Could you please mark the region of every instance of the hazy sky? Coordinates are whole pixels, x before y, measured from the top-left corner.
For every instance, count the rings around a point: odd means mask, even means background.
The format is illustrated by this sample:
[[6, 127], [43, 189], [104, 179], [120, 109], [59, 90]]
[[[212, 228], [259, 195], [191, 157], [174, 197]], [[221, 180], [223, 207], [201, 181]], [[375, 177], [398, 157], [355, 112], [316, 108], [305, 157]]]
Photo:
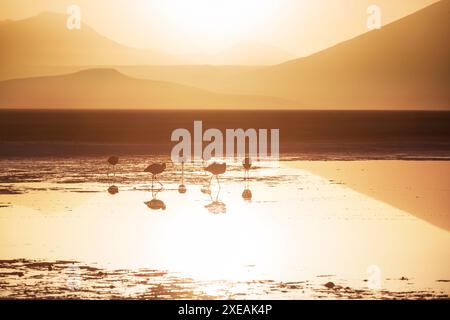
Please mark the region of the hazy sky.
[[19, 19], [34, 15], [42, 11], [65, 12], [68, 4], [77, 4], [82, 8], [82, 20], [104, 35], [128, 46], [157, 48], [174, 53], [211, 53], [234, 45], [242, 41], [254, 40], [275, 46], [300, 56], [312, 53], [367, 31], [366, 22], [368, 5], [377, 4], [382, 10], [382, 21], [384, 25], [433, 3], [438, 0], [71, 0], [0, 0], [0, 19]]

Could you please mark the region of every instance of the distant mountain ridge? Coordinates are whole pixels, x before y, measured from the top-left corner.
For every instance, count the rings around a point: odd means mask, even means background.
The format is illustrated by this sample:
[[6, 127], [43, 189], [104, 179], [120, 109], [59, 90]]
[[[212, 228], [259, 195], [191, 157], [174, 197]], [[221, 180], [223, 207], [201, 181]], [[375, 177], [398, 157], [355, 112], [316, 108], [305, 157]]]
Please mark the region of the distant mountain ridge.
[[181, 109], [185, 108], [194, 109], [221, 108], [260, 108], [293, 107], [294, 103], [285, 100], [263, 96], [226, 95], [210, 92], [200, 89], [167, 82], [137, 79], [126, 76], [113, 69], [91, 69], [65, 75], [10, 80], [0, 82], [0, 108], [42, 108], [47, 109], [58, 108], [89, 108], [146, 109], [165, 109], [170, 108]]
[[296, 108], [311, 109], [340, 109], [403, 110], [407, 109], [442, 110], [450, 110], [450, 0], [443, 0], [386, 26], [381, 29], [369, 32], [307, 57], [293, 60], [274, 66], [256, 68], [220, 68], [164, 66], [156, 67], [124, 67], [119, 69], [128, 74], [145, 76], [145, 78], [175, 82], [230, 94], [249, 94], [279, 97], [297, 102]]
[[[450, 110], [450, 26], [450, 0], [443, 0], [395, 22], [307, 57], [288, 61], [277, 65], [257, 67], [211, 66], [151, 66], [144, 64], [139, 65], [137, 57], [134, 65], [117, 65], [113, 68], [120, 71], [125, 89], [116, 86], [114, 90], [119, 99], [130, 95], [124, 91], [132, 81], [138, 81], [141, 97], [130, 97], [130, 103], [123, 102], [123, 107], [138, 101], [150, 108], [155, 107], [153, 102], [161, 101], [163, 105], [174, 107], [175, 98], [163, 96], [178, 94], [178, 107], [183, 108], [193, 105], [197, 102], [211, 102], [210, 107], [230, 107], [231, 102], [237, 104], [232, 107], [268, 108], [339, 109], [379, 109], [402, 110], [409, 109]], [[36, 20], [30, 19], [22, 21], [0, 24], [0, 74], [7, 68], [17, 68], [17, 61], [24, 63], [30, 58], [43, 62], [55, 53], [51, 46], [61, 34], [42, 36], [42, 27], [30, 43], [32, 48], [41, 48], [28, 54], [26, 42], [12, 39], [11, 46], [5, 45], [11, 33], [4, 31], [13, 26], [18, 30], [30, 30], [22, 25]], [[10, 101], [20, 101], [22, 105], [36, 106], [37, 95], [27, 95], [26, 91], [30, 84], [36, 85], [37, 78], [12, 82], [0, 82], [0, 90], [9, 87], [14, 83], [17, 92], [26, 92], [20, 99], [16, 96], [9, 95]], [[72, 47], [64, 57], [81, 62], [91, 57], [102, 58], [103, 49], [78, 52]], [[148, 96], [144, 88], [144, 83], [152, 90], [154, 83], [171, 83], [180, 90], [162, 90], [159, 96]], [[99, 78], [97, 73], [84, 73], [84, 81], [101, 90], [108, 81], [108, 75], [102, 71], [101, 83], [89, 80]], [[104, 48], [116, 44], [96, 34], [95, 43], [87, 43], [93, 47]], [[68, 80], [64, 76], [39, 78], [46, 83], [52, 83], [51, 79]], [[86, 37], [75, 37], [70, 45], [84, 43]], [[71, 85], [71, 91], [78, 85], [86, 89], [82, 82], [62, 82]], [[82, 107], [89, 105], [89, 100], [81, 101], [79, 97], [68, 95], [76, 101], [83, 102]], [[91, 96], [93, 105], [101, 103], [98, 97]], [[97, 33], [87, 27], [82, 29], [90, 35]], [[46, 53], [45, 40], [49, 43], [50, 53]], [[4, 97], [2, 106], [7, 107], [8, 98]], [[104, 108], [108, 100], [104, 96], [101, 104]], [[80, 64], [79, 69], [93, 68]], [[125, 82], [123, 73], [131, 76]], [[131, 78], [144, 78], [152, 81], [136, 80]], [[52, 61], [59, 66], [62, 61]], [[68, 69], [74, 69], [73, 65], [68, 64]], [[73, 72], [77, 70], [68, 70], [60, 73]], [[112, 108], [117, 105], [112, 99]], [[76, 105], [65, 100], [65, 104]], [[130, 57], [127, 48], [125, 56]], [[109, 60], [104, 59], [100, 66]], [[22, 54], [12, 55], [14, 51]], [[121, 45], [118, 50], [113, 52], [121, 52]], [[221, 97], [225, 102], [217, 101]], [[184, 99], [183, 94], [190, 98]], [[192, 89], [197, 93], [192, 95]]]
[[44, 12], [36, 16], [21, 20], [14, 21], [8, 20], [0, 22], [0, 56], [4, 65], [65, 66], [81, 65], [85, 66], [102, 65], [106, 66], [117, 65], [169, 65], [192, 64], [224, 64], [229, 65], [236, 64], [241, 65], [274, 64], [293, 59], [293, 55], [275, 47], [252, 41], [242, 43], [214, 55], [201, 54], [188, 56], [174, 55], [155, 49], [143, 49], [133, 48], [120, 44], [101, 35], [88, 25], [83, 22], [80, 30], [67, 30], [66, 25], [67, 15], [49, 12]]
[[372, 31], [305, 58], [294, 60], [272, 67], [257, 71], [240, 83], [243, 93], [250, 89], [254, 94], [263, 93], [299, 101], [302, 106], [329, 108], [389, 108], [400, 109], [408, 107], [416, 107], [450, 109], [450, 0], [443, 0], [418, 12], [385, 26], [379, 30]]
[[0, 23], [0, 52], [1, 66], [10, 65], [37, 65], [50, 66], [97, 65], [122, 65], [145, 64], [177, 64], [185, 62], [182, 58], [156, 50], [130, 48], [113, 41], [99, 34], [87, 25], [83, 23], [80, 30], [69, 30], [66, 26], [67, 17], [61, 14], [45, 12], [36, 16], [22, 20]]

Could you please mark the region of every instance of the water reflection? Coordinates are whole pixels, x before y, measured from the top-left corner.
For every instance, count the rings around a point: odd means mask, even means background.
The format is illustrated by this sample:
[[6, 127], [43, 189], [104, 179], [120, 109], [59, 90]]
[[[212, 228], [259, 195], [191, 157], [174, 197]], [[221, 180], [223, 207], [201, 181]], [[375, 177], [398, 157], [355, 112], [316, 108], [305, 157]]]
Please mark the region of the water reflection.
[[158, 193], [162, 191], [164, 189], [162, 188], [158, 189], [152, 189], [152, 200], [146, 202], [144, 203], [148, 206], [147, 207], [153, 210], [166, 210], [166, 205], [163, 200], [157, 199], [157, 197]]
[[115, 170], [115, 166], [119, 163], [119, 158], [116, 156], [112, 156], [107, 159], [108, 165], [108, 169], [107, 176], [109, 176], [111, 168], [112, 167], [113, 174], [114, 178], [116, 174]]
[[161, 200], [157, 199], [153, 199], [145, 203], [150, 209], [155, 210], [166, 210], [166, 206], [164, 202]]
[[119, 193], [119, 190], [117, 186], [113, 185], [111, 185], [108, 189], [108, 193], [111, 195], [115, 195]]
[[[289, 297], [371, 298], [373, 293], [367, 289], [367, 266], [375, 264], [383, 270], [383, 290], [377, 298], [399, 292], [398, 298], [416, 297], [414, 293], [448, 295], [450, 289], [448, 279], [448, 254], [449, 234], [417, 220], [405, 213], [337, 184], [300, 169], [259, 167], [251, 171], [251, 179], [243, 179], [242, 162], [229, 164], [226, 180], [221, 189], [214, 184], [212, 190], [207, 188], [210, 176], [198, 167], [186, 163], [184, 173], [190, 192], [182, 197], [179, 193], [180, 171], [166, 169], [164, 177], [165, 192], [160, 189], [149, 192], [148, 177], [140, 168], [144, 159], [137, 158], [132, 161], [121, 158], [119, 181], [104, 180], [105, 162], [101, 159], [94, 163], [98, 167], [63, 161], [45, 164], [51, 174], [38, 172], [50, 182], [33, 182], [36, 176], [33, 163], [23, 163], [14, 174], [14, 181], [27, 179], [25, 183], [10, 183], [0, 187], [0, 203], [12, 203], [7, 209], [0, 209], [2, 216], [0, 246], [3, 259], [21, 257], [51, 261], [79, 260], [90, 266], [80, 265], [84, 287], [77, 293], [79, 297], [143, 298], [200, 297], [204, 293], [217, 297], [256, 298], [272, 294], [274, 298]], [[32, 297], [34, 293], [44, 297], [62, 297], [59, 282], [66, 285], [58, 267], [53, 265], [53, 271], [13, 265], [2, 279], [6, 291], [21, 297]], [[153, 288], [153, 273], [132, 271], [141, 268], [174, 272], [194, 280], [156, 278]], [[120, 196], [111, 197], [104, 190], [113, 186], [120, 187]], [[113, 265], [114, 271], [101, 269], [90, 272], [91, 265], [103, 268]], [[418, 256], [428, 262], [427, 269], [416, 263]], [[243, 201], [252, 199], [252, 193], [256, 194], [251, 205]], [[329, 282], [336, 284], [331, 289], [324, 285]], [[183, 295], [190, 290], [196, 291], [190, 296]], [[197, 191], [204, 182], [203, 194]], [[230, 286], [222, 289], [227, 282]]]

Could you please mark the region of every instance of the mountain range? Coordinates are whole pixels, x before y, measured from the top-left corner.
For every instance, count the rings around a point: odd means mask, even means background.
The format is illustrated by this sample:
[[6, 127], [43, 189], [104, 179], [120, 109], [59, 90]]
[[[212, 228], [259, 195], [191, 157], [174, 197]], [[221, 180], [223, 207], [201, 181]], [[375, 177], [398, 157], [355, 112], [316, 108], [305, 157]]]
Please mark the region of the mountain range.
[[104, 108], [119, 109], [123, 108], [134, 109], [143, 109], [151, 107], [157, 109], [181, 109], [236, 108], [236, 106], [244, 108], [269, 108], [284, 107], [289, 108], [294, 107], [294, 103], [282, 99], [263, 96], [241, 95], [231, 95], [215, 93], [192, 87], [166, 82], [132, 78], [124, 75], [113, 69], [91, 69], [65, 75], [9, 80], [0, 82], [0, 107], [7, 108], [41, 108], [45, 109], [64, 108], [90, 108], [95, 109]]
[[[48, 13], [20, 21], [10, 21], [0, 24], [0, 78], [31, 77], [0, 82], [0, 105], [4, 107], [109, 107], [137, 108], [190, 107], [214, 108], [218, 107], [249, 108], [368, 109], [423, 109], [427, 110], [450, 109], [450, 46], [449, 41], [450, 19], [450, 0], [443, 0], [390, 24], [307, 57], [268, 66], [255, 66], [249, 61], [243, 66], [164, 65], [169, 64], [185, 64], [185, 57], [174, 56], [157, 51], [127, 48], [101, 36], [85, 24], [79, 32], [73, 34], [65, 28], [51, 28], [57, 23], [63, 23], [62, 16]], [[243, 45], [229, 51], [228, 57], [256, 48], [270, 51], [267, 46]], [[78, 92], [76, 96], [70, 94], [57, 99], [56, 89], [60, 92]], [[248, 60], [252, 54], [241, 54], [241, 59]], [[105, 91], [112, 92], [114, 99], [108, 99]], [[46, 90], [47, 85], [53, 90]], [[32, 38], [30, 42], [23, 39]]]

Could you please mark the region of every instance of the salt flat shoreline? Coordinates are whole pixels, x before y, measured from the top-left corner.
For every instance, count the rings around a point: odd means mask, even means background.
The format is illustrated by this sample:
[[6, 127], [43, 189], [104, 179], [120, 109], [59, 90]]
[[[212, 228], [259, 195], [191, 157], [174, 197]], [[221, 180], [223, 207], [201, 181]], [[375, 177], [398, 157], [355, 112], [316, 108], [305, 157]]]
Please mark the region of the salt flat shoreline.
[[392, 160], [370, 160], [368, 161], [294, 161], [285, 163], [286, 166], [304, 170], [345, 186], [378, 200], [400, 209], [445, 230], [450, 231], [450, 200], [448, 196], [450, 192], [450, 161], [414, 161]]

